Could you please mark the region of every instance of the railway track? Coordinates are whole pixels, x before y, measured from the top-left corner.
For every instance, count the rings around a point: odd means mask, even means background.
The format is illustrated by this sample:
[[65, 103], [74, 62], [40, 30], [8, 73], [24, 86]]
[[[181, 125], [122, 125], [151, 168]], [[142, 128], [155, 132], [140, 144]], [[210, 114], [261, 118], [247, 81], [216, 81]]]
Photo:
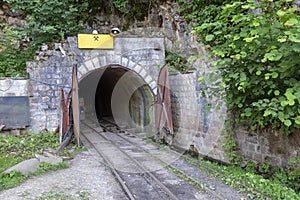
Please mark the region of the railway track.
[[[176, 172], [179, 176], [184, 177], [189, 180], [189, 182], [206, 191], [207, 192], [212, 196], [218, 199], [226, 199], [226, 197], [219, 193], [215, 191], [208, 185], [204, 183], [197, 180], [191, 176], [187, 175], [186, 173], [175, 166], [171, 164], [174, 160], [170, 160], [164, 161], [163, 158], [158, 158], [160, 157], [156, 156], [160, 154], [160, 152], [156, 153], [151, 152], [143, 147], [139, 146], [139, 144], [135, 143], [131, 140], [130, 140], [123, 135], [117, 132], [114, 133], [117, 135], [127, 142], [128, 142], [141, 150], [145, 152], [150, 156], [161, 163], [164, 167], [165, 166], [171, 170], [176, 171]], [[118, 125], [111, 121], [102, 119], [100, 122], [102, 128], [103, 127], [107, 131], [111, 131], [108, 127], [116, 128], [118, 130], [122, 133], [130, 133], [128, 134], [133, 135], [135, 134], [125, 129], [119, 127]], [[176, 159], [180, 158], [183, 154], [173, 151], [172, 153], [178, 155], [174, 158]]]
[[[152, 172], [144, 166], [138, 161], [121, 148], [104, 135], [99, 128], [93, 127], [93, 124], [89, 124], [85, 122], [82, 124], [85, 132], [83, 135], [84, 139], [91, 144], [105, 161], [115, 176], [124, 191], [129, 199], [172, 199], [177, 200], [183, 198], [178, 198], [175, 194], [158, 179], [156, 177], [153, 172]], [[118, 153], [118, 159], [113, 159], [108, 156], [117, 157], [114, 153]], [[188, 194], [188, 199], [196, 199], [189, 195]], [[118, 162], [121, 158], [122, 162], [120, 167]], [[103, 139], [99, 141], [99, 136]], [[96, 140], [95, 136], [98, 136]]]
[[[203, 162], [194, 159], [187, 155], [182, 154], [182, 153], [175, 150], [169, 149], [173, 153], [171, 154], [176, 154], [179, 158], [193, 165], [210, 174], [214, 174], [216, 176], [225, 179], [231, 179], [241, 188], [247, 188], [251, 187], [251, 190], [253, 194], [258, 197], [264, 199], [271, 199], [270, 197], [265, 194], [258, 191], [254, 188], [241, 182], [233, 177], [228, 177], [222, 172], [210, 167]], [[178, 165], [173, 165], [168, 163], [164, 163], [168, 166], [179, 171], [180, 174], [184, 174], [187, 177], [195, 184], [203, 189], [212, 195], [219, 198], [220, 199], [227, 199], [229, 198], [223, 195], [225, 191], [217, 192], [210, 185], [194, 179], [194, 178], [185, 171], [178, 169]], [[136, 135], [129, 130], [120, 127], [112, 121], [107, 119], [101, 119], [103, 120], [99, 121], [102, 127], [105, 128], [105, 123], [106, 124], [108, 124], [108, 127], [112, 127], [117, 129], [118, 130], [122, 133], [128, 133], [132, 135]], [[153, 157], [153, 154], [145, 149], [132, 142], [132, 140], [127, 140], [125, 136], [116, 132], [115, 131], [116, 134], [134, 145], [140, 148], [149, 153], [149, 155]], [[240, 198], [242, 199], [246, 199], [246, 197], [242, 197]], [[244, 194], [244, 196], [247, 196], [247, 194]], [[106, 128], [108, 131], [109, 129]], [[163, 162], [162, 160], [159, 161]]]
[[[139, 138], [134, 137], [134, 133], [119, 127], [111, 121], [105, 120], [100, 120], [101, 128], [97, 121], [88, 120], [82, 123], [83, 127], [83, 136], [87, 142], [91, 144], [104, 159], [107, 165], [115, 176], [129, 199], [238, 199], [245, 198], [244, 194], [236, 197], [237, 193], [232, 196], [224, 194], [225, 188], [217, 188], [209, 183], [209, 179], [200, 180], [187, 173], [192, 168], [184, 166], [181, 170], [179, 164], [183, 160], [178, 158], [182, 155], [172, 151], [160, 151], [157, 146], [145, 145], [141, 145]], [[206, 192], [199, 191], [201, 188]], [[115, 158], [119, 157], [121, 160]]]

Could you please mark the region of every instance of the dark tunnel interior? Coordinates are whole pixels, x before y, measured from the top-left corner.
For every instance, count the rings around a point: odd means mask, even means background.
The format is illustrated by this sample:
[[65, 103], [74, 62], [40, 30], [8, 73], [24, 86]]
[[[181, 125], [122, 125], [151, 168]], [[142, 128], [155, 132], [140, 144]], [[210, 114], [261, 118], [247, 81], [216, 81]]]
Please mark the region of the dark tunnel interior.
[[81, 116], [87, 116], [96, 117], [99, 119], [107, 118], [113, 120], [123, 126], [128, 127], [140, 128], [142, 131], [151, 130], [146, 126], [150, 127], [154, 117], [153, 114], [153, 95], [151, 89], [141, 77], [135, 72], [118, 65], [113, 65], [107, 67], [96, 69], [79, 81], [79, 93], [81, 112]]
[[108, 67], [104, 72], [101, 77], [97, 86], [95, 97], [95, 105], [96, 113], [98, 118], [108, 117], [112, 118], [111, 99], [113, 91], [117, 83], [120, 79], [120, 78], [128, 71], [122, 68], [114, 68]]

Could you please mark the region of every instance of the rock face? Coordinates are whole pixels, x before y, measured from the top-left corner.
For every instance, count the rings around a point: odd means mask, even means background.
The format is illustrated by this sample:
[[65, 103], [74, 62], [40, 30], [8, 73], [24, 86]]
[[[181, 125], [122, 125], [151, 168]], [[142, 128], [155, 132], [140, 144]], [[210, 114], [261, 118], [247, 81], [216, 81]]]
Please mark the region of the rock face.
[[60, 163], [64, 160], [60, 157], [56, 156], [49, 153], [42, 155], [38, 155], [37, 153], [36, 158], [40, 161], [38, 162], [43, 162], [53, 164], [55, 165]]
[[0, 3], [0, 23], [7, 23], [11, 26], [24, 27], [27, 23], [27, 22], [24, 17], [24, 13], [20, 10], [14, 10], [10, 9], [8, 4], [3, 3]]
[[7, 174], [13, 171], [21, 172], [24, 173], [33, 172], [37, 170], [39, 166], [39, 162], [40, 163], [38, 159], [36, 158], [31, 158], [33, 159], [26, 160], [22, 162], [21, 162], [14, 166], [10, 168], [3, 172], [3, 174]]
[[50, 149], [50, 150], [48, 150], [44, 151], [42, 155], [38, 154], [35, 155], [36, 158], [32, 158], [21, 162], [17, 164], [3, 172], [3, 174], [7, 174], [13, 171], [21, 172], [22, 173], [35, 172], [38, 168], [40, 163], [42, 162], [51, 164], [56, 165], [64, 161], [63, 160], [61, 157], [55, 155], [55, 154], [48, 152], [51, 150], [51, 152], [55, 150]]

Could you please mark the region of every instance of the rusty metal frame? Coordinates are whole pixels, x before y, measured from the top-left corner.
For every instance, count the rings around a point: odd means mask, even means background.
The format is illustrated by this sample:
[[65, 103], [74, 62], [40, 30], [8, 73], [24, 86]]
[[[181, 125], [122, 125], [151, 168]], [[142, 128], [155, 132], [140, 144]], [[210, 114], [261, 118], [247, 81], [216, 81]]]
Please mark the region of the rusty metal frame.
[[66, 100], [65, 99], [64, 91], [65, 90], [61, 89], [61, 118], [60, 137], [60, 141], [61, 143], [57, 150], [58, 152], [62, 149], [68, 144], [71, 139], [72, 134], [71, 127], [72, 125], [74, 135], [75, 135], [77, 146], [80, 146], [80, 120], [79, 116], [80, 112], [79, 107], [78, 86], [77, 67], [78, 66], [74, 65], [72, 71], [72, 87], [68, 94], [68, 96]]
[[65, 99], [64, 89], [62, 87], [61, 89], [61, 116], [60, 133], [60, 143], [62, 143], [64, 139], [64, 134], [66, 134], [68, 129], [69, 129], [70, 124], [69, 119], [69, 109], [71, 98], [72, 90], [71, 88], [68, 94], [67, 99]]
[[155, 98], [155, 125], [156, 129], [158, 132], [163, 128], [164, 128], [172, 134], [174, 134], [173, 129], [173, 125], [171, 107], [170, 91], [169, 84], [169, 80], [168, 75], [169, 77], [168, 69], [167, 65], [164, 65], [161, 69], [159, 73], [157, 84], [158, 92], [157, 90], [157, 95]]
[[80, 115], [79, 117], [80, 112], [79, 103], [78, 86], [77, 67], [76, 65], [73, 65], [72, 74], [72, 107], [73, 125], [73, 129], [75, 137], [77, 142], [77, 146], [80, 146]]

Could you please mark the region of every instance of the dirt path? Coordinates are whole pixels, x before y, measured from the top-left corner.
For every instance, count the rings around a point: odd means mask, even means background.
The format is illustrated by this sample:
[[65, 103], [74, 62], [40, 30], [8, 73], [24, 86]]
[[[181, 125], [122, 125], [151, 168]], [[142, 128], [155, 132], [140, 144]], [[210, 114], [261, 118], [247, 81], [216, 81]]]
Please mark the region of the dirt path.
[[50, 197], [56, 197], [57, 200], [60, 197], [66, 197], [66, 199], [72, 199], [77, 200], [81, 199], [110, 200], [114, 199], [119, 200], [126, 199], [117, 182], [103, 163], [101, 158], [91, 151], [87, 151], [77, 154], [70, 162], [70, 168], [65, 169], [49, 173], [36, 177], [31, 178], [19, 186], [11, 189], [0, 192], [0, 199], [3, 200], [36, 199], [39, 197], [43, 196], [43, 199], [55, 199]]

